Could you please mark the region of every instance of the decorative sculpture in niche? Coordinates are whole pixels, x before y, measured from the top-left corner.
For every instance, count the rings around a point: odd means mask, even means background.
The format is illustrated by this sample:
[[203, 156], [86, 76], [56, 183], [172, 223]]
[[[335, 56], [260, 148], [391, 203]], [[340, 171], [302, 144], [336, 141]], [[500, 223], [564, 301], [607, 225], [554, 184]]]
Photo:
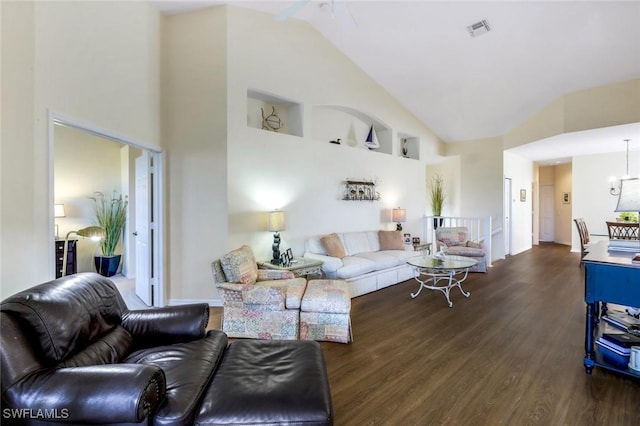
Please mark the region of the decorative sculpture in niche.
[[276, 106], [272, 106], [272, 113], [266, 116], [263, 108], [261, 108], [262, 116], [262, 129], [269, 130], [273, 130], [271, 131], [277, 132], [283, 127], [283, 123], [277, 114], [275, 107]]

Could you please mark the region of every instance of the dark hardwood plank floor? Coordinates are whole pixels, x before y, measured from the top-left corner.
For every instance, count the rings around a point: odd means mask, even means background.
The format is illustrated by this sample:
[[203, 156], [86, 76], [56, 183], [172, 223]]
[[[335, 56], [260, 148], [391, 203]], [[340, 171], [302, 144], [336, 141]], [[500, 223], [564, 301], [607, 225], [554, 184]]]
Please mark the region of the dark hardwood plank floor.
[[[414, 300], [409, 295], [417, 289], [417, 283], [411, 280], [352, 300], [352, 319], [355, 341], [348, 345], [322, 342], [332, 393], [336, 425], [640, 425], [640, 379], [629, 378], [596, 368], [589, 377], [581, 364], [584, 354], [584, 269], [578, 267], [578, 254], [570, 252], [568, 246], [545, 244], [523, 253], [495, 263], [487, 274], [472, 274], [462, 286], [472, 294], [467, 300], [455, 288], [452, 293], [453, 308], [448, 308], [442, 293], [424, 291]], [[212, 308], [211, 324], [219, 325], [221, 308]]]

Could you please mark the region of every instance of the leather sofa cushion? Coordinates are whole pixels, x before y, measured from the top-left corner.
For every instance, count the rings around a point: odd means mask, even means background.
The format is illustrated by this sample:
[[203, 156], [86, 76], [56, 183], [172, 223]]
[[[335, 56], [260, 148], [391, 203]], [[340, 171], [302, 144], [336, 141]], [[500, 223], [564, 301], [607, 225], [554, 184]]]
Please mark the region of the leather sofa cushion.
[[205, 338], [185, 343], [153, 347], [137, 351], [122, 361], [126, 363], [135, 363], [159, 367], [164, 372], [166, 379], [166, 403], [162, 405], [154, 417], [154, 425], [193, 424], [198, 405], [202, 398], [220, 362], [228, 343], [227, 335], [218, 330], [210, 330]]
[[61, 363], [59, 366], [64, 367], [78, 367], [96, 365], [115, 364], [128, 355], [131, 351], [133, 344], [131, 335], [122, 326], [118, 326], [79, 352], [71, 356]]
[[231, 424], [254, 425], [303, 425], [308, 426], [333, 424], [333, 413], [330, 389], [321, 347], [316, 341], [253, 340], [237, 340], [230, 344], [203, 400], [195, 425], [224, 425]]
[[[127, 308], [118, 291], [109, 280], [97, 274], [75, 274], [55, 281], [51, 281], [20, 292], [2, 301], [2, 310], [18, 318], [28, 334], [32, 337], [33, 344], [38, 346], [38, 352], [53, 365], [64, 361], [67, 357], [80, 351], [89, 346], [120, 324], [122, 312]], [[99, 358], [105, 355], [95, 354]]]

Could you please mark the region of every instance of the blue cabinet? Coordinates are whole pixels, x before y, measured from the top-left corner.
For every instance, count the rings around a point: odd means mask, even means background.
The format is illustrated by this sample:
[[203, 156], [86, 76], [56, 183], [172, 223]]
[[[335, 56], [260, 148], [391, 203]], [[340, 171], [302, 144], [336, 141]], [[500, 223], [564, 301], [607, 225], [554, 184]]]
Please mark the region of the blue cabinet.
[[628, 306], [640, 307], [640, 265], [635, 265], [631, 262], [634, 252], [609, 252], [607, 240], [593, 245], [583, 260], [586, 269], [585, 280], [585, 299], [586, 305], [585, 357], [583, 362], [587, 373], [590, 374], [592, 370], [596, 366], [616, 371], [620, 373], [636, 377], [640, 376], [623, 365], [610, 363], [604, 360], [595, 347], [595, 340], [598, 334], [602, 332], [599, 328], [604, 326], [600, 321], [601, 311], [606, 310], [606, 303], [613, 303]]

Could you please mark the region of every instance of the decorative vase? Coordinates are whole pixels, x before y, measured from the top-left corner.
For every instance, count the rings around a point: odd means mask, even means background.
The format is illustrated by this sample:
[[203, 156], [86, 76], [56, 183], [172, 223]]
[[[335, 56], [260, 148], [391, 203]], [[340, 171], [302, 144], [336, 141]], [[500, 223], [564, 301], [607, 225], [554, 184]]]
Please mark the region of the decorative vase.
[[443, 218], [434, 218], [433, 221], [433, 225], [434, 229], [437, 229], [438, 227], [443, 225]]
[[115, 255], [111, 256], [94, 256], [94, 262], [96, 270], [99, 274], [106, 277], [110, 277], [116, 274], [118, 270], [121, 259], [121, 255]]

